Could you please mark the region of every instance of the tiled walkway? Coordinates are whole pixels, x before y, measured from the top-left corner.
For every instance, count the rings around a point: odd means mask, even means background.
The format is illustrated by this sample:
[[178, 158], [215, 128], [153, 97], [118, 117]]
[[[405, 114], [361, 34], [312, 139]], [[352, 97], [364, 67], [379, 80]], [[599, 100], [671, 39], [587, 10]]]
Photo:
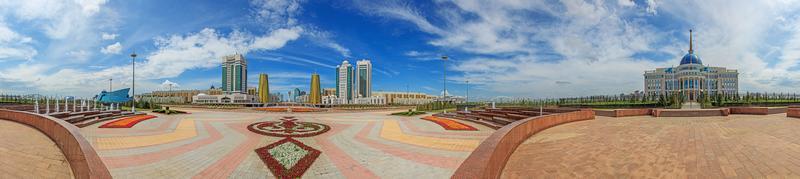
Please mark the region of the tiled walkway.
[[535, 175], [544, 178], [761, 178], [765, 177], [790, 178], [800, 178], [800, 119], [786, 118], [784, 113], [766, 116], [746, 115], [734, 115], [726, 117], [674, 118], [633, 117], [617, 118], [598, 117], [594, 120], [570, 123], [548, 129], [530, 138], [513, 153], [503, 173], [503, 178], [528, 178]]
[[98, 124], [81, 129], [81, 131], [95, 147], [115, 178], [275, 178], [273, 174], [254, 150], [267, 146], [285, 138], [262, 135], [248, 130], [248, 125], [258, 122], [269, 121], [278, 121], [285, 116], [294, 116], [300, 122], [313, 122], [330, 126], [330, 131], [311, 137], [293, 137], [296, 141], [322, 152], [304, 173], [302, 178], [447, 178], [481, 141], [494, 131], [478, 124], [466, 123], [480, 129], [476, 131], [447, 131], [435, 123], [414, 117], [402, 117], [386, 115], [390, 112], [335, 113], [265, 113], [204, 111], [190, 108], [192, 114], [163, 116], [142, 122], [129, 129], [123, 128], [115, 129], [97, 128]]
[[72, 172], [70, 166], [62, 152], [54, 142], [44, 134], [37, 130], [26, 125], [6, 120], [0, 119], [0, 150], [0, 178], [73, 178]]

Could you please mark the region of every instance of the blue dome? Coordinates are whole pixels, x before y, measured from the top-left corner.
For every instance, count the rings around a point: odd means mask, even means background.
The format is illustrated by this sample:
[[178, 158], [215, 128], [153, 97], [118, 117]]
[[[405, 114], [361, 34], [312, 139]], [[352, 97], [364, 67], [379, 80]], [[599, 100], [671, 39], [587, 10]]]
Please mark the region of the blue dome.
[[702, 66], [702, 62], [700, 58], [696, 55], [692, 53], [687, 53], [682, 59], [680, 63], [680, 65], [689, 64], [701, 64]]

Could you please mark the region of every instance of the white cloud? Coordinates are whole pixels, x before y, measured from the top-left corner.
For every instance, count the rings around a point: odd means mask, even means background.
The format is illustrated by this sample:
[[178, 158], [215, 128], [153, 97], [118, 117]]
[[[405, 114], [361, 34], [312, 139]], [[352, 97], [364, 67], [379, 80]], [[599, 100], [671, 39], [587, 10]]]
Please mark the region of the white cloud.
[[121, 46], [120, 42], [116, 42], [116, 43], [109, 45], [103, 48], [101, 48], [101, 52], [104, 54], [118, 54], [120, 53], [122, 49], [122, 44]]
[[29, 60], [36, 56], [38, 52], [31, 45], [33, 40], [29, 37], [18, 33], [9, 28], [6, 24], [0, 21], [0, 61], [9, 60]]
[[79, 61], [87, 60], [91, 55], [91, 53], [87, 51], [83, 50], [78, 50], [74, 51], [71, 51], [66, 53], [67, 56], [73, 60], [81, 60]]
[[161, 83], [161, 88], [167, 90], [173, 89], [177, 89], [181, 86], [179, 84], [168, 80], [165, 80], [165, 81]]
[[101, 38], [104, 40], [114, 40], [118, 35], [119, 34], [107, 33], [103, 32], [101, 35]]
[[618, 3], [619, 5], [629, 7], [634, 6], [636, 5], [634, 1], [632, 0], [618, 0]]
[[[436, 1], [436, 14], [428, 15], [407, 4], [389, 2], [357, 1], [357, 6], [365, 13], [410, 22], [420, 30], [436, 36], [428, 44], [477, 55], [457, 62], [449, 68], [463, 74], [451, 78], [455, 80], [468, 80], [492, 92], [515, 95], [540, 97], [622, 93], [642, 89], [642, 71], [659, 67], [676, 65], [679, 57], [686, 53], [688, 35], [682, 27], [695, 28], [695, 49], [707, 64], [740, 69], [741, 91], [788, 91], [786, 84], [799, 84], [797, 72], [788, 69], [797, 65], [800, 53], [793, 52], [798, 43], [775, 40], [791, 37], [800, 38], [800, 31], [796, 29], [781, 31], [787, 22], [779, 19], [798, 19], [796, 15], [785, 14], [797, 11], [795, 4], [788, 2], [765, 1], [756, 3], [752, 1], [684, 1], [665, 4], [652, 0], [645, 1], [646, 6], [638, 7], [628, 1], [609, 3], [598, 1], [563, 1], [557, 2], [500, 0], [489, 3], [479, 0]], [[780, 67], [772, 67], [770, 60], [761, 58], [765, 47], [782, 46]], [[650, 16], [669, 16], [680, 29], [661, 29], [648, 20]], [[660, 59], [640, 59], [640, 53], [654, 53], [673, 57], [665, 62]], [[405, 54], [411, 57], [421, 56], [422, 52], [410, 51]], [[774, 32], [785, 33], [789, 37], [778, 35], [772, 39], [767, 37]]]
[[294, 26], [298, 23], [294, 16], [299, 13], [301, 9], [300, 4], [300, 0], [251, 0], [251, 4], [254, 8], [256, 20], [262, 23], [268, 24], [268, 27], [280, 28], [285, 27]]

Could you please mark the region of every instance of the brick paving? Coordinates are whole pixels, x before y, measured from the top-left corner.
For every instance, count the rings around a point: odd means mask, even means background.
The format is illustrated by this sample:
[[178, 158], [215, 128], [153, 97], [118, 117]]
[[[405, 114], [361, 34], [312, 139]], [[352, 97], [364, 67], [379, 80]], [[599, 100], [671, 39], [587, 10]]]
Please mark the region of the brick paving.
[[0, 178], [74, 178], [70, 166], [62, 152], [54, 142], [48, 137], [36, 129], [20, 123], [0, 119], [0, 150]]
[[211, 111], [196, 109], [185, 109], [193, 114], [167, 116], [155, 114], [158, 118], [145, 121], [131, 128], [111, 129], [96, 128], [103, 123], [80, 129], [82, 134], [91, 142], [108, 166], [111, 173], [115, 178], [275, 178], [271, 172], [254, 151], [284, 138], [266, 136], [254, 133], [246, 129], [249, 124], [264, 121], [276, 121], [285, 116], [294, 116], [300, 121], [320, 123], [331, 126], [331, 130], [320, 135], [294, 139], [323, 152], [304, 174], [304, 178], [447, 178], [480, 142], [495, 130], [473, 123], [464, 122], [479, 129], [478, 131], [446, 131], [435, 123], [412, 117], [391, 116], [389, 111], [377, 111], [353, 113], [274, 113], [231, 111]]
[[503, 178], [529, 178], [533, 176], [540, 178], [765, 178], [800, 178], [800, 120], [785, 117], [785, 113], [767, 116], [749, 115], [735, 115], [723, 117], [666, 118], [638, 117], [611, 118], [599, 117], [595, 120], [576, 122], [554, 127], [533, 136], [517, 148], [504, 169]]

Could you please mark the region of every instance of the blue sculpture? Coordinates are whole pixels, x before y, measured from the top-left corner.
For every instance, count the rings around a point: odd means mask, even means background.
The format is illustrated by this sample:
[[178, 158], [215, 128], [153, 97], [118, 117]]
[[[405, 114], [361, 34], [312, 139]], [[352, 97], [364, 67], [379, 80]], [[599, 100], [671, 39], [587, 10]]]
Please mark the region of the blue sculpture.
[[123, 88], [125, 89], [115, 90], [117, 91], [108, 92], [104, 90], [99, 95], [95, 96], [95, 98], [98, 102], [105, 103], [122, 103], [130, 101], [132, 98], [128, 95], [130, 90], [130, 88]]

